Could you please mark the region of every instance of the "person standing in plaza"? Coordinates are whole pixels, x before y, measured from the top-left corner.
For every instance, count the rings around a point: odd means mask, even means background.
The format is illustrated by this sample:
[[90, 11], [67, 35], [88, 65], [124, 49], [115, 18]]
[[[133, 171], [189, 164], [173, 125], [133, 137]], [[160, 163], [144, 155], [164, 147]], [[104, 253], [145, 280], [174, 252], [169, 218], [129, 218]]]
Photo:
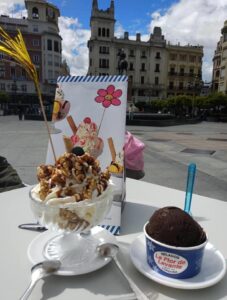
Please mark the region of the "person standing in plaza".
[[19, 120], [23, 120], [24, 112], [23, 108], [24, 107], [20, 106], [18, 108], [18, 114]]

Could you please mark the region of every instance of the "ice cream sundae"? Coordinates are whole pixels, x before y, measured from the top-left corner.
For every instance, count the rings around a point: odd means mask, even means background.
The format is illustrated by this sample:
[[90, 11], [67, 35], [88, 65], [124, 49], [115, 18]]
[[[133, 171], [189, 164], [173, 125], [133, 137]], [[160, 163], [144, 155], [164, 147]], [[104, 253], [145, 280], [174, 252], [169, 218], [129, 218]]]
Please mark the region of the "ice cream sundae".
[[[102, 153], [104, 144], [102, 139], [98, 136], [98, 128], [96, 124], [88, 117], [84, 118], [83, 122], [79, 124], [78, 128], [73, 120], [72, 116], [68, 116], [67, 119], [69, 125], [73, 133], [73, 134], [70, 138], [71, 142], [71, 148], [75, 147], [79, 147], [83, 148], [84, 151], [97, 158]], [[65, 145], [70, 143], [68, 140], [67, 142], [65, 138], [64, 137]], [[69, 151], [70, 147], [68, 149], [66, 145], [66, 151]]]
[[110, 176], [108, 171], [102, 172], [100, 168], [99, 163], [96, 159], [87, 153], [81, 152], [81, 156], [71, 153], [66, 153], [59, 157], [55, 165], [42, 165], [38, 167], [37, 175], [39, 183], [31, 191], [32, 207], [35, 214], [41, 224], [51, 229], [62, 229], [68, 231], [75, 231], [79, 232], [88, 229], [100, 223], [109, 209], [112, 201], [112, 185], [109, 181]]

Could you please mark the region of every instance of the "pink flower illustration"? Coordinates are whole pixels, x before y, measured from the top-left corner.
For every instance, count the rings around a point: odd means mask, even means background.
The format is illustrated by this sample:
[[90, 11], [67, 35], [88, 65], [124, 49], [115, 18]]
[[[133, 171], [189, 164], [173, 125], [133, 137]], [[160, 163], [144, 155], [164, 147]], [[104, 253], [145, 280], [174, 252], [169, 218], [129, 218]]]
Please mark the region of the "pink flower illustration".
[[100, 95], [96, 97], [95, 100], [98, 103], [102, 103], [103, 107], [107, 108], [111, 105], [118, 106], [122, 103], [121, 102], [119, 98], [122, 94], [122, 90], [120, 89], [115, 90], [115, 86], [111, 85], [109, 85], [106, 90], [104, 89], [99, 89], [96, 94]]

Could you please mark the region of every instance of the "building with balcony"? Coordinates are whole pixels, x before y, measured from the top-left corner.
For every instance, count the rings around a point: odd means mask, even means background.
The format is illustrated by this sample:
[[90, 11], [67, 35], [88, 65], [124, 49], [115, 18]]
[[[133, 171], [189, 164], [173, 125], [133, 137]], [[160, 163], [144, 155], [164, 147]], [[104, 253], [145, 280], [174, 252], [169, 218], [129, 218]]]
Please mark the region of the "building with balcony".
[[203, 47], [187, 45], [188, 46], [172, 45], [167, 43], [160, 27], [155, 27], [148, 40], [149, 41], [142, 41], [140, 32], [136, 34], [136, 40], [129, 39], [129, 33], [125, 32], [123, 37], [119, 38], [114, 36], [115, 14], [114, 0], [112, 0], [108, 9], [104, 10], [98, 9], [98, 0], [93, 0], [90, 22], [91, 32], [91, 37], [88, 42], [89, 56], [89, 64], [88, 75], [114, 75], [119, 74], [118, 68], [119, 54], [123, 48], [128, 64], [127, 74], [129, 78], [129, 86], [128, 101], [148, 101], [154, 99], [163, 99], [170, 95], [199, 93], [199, 89], [197, 89], [197, 84], [201, 81], [202, 71], [202, 67]]
[[[39, 77], [41, 89], [43, 96], [46, 101], [53, 101], [53, 97], [55, 92], [56, 82], [57, 77], [62, 74], [62, 69], [66, 70], [62, 66], [61, 41], [61, 36], [59, 35], [58, 18], [60, 15], [59, 9], [55, 6], [43, 0], [25, 0], [25, 4], [27, 11], [27, 16], [20, 19], [2, 15], [0, 17], [0, 25], [10, 36], [14, 37], [17, 33], [18, 29], [21, 31], [31, 58], [36, 67]], [[15, 105], [19, 103], [32, 103], [37, 101], [36, 91], [34, 85], [22, 67], [20, 66], [9, 57], [2, 53], [0, 53], [0, 92], [6, 92], [10, 97], [10, 103]]]
[[215, 92], [222, 92], [226, 94], [227, 92], [227, 20], [226, 20], [223, 27], [221, 31], [222, 34], [219, 41], [218, 41], [216, 49], [214, 54], [213, 61], [212, 85], [212, 90]]
[[202, 86], [202, 68], [203, 46], [195, 46], [189, 45], [183, 46], [177, 45], [173, 45], [167, 44], [168, 60], [168, 65], [167, 88], [167, 96], [180, 95], [184, 94], [191, 95], [195, 96], [200, 94]]

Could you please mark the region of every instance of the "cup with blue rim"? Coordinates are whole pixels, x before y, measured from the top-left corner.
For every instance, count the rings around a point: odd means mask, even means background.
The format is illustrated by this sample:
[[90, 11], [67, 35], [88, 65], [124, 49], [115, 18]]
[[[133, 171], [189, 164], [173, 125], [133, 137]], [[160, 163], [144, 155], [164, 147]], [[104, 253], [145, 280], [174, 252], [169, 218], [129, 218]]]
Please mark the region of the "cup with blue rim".
[[196, 276], [200, 272], [201, 268], [204, 251], [207, 241], [207, 235], [205, 241], [201, 244], [196, 246], [188, 247], [178, 247], [165, 244], [158, 241], [154, 239], [148, 235], [146, 229], [148, 222], [144, 225], [144, 231], [146, 242], [146, 246], [147, 262], [150, 267], [156, 272], [162, 275], [172, 278], [179, 279], [183, 279], [190, 278]]

